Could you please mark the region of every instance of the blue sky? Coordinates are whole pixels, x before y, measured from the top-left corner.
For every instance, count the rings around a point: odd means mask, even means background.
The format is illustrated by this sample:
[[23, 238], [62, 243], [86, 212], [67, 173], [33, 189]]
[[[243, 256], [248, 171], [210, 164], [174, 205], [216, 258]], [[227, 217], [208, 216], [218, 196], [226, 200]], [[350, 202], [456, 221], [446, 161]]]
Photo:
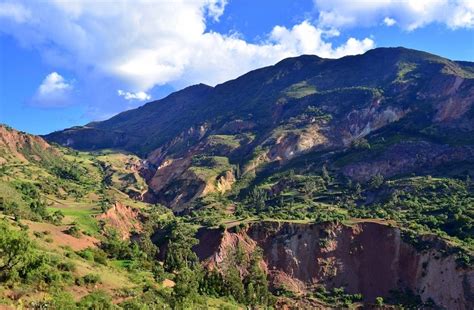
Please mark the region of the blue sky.
[[428, 51], [451, 59], [474, 61], [474, 0], [410, 0], [406, 1], [388, 0], [355, 1], [341, 0], [259, 0], [227, 0], [149, 1], [145, 2], [124, 0], [119, 4], [103, 1], [0, 1], [0, 122], [31, 133], [40, 134], [107, 118], [121, 111], [136, 107], [186, 86], [201, 82], [214, 85], [236, 77], [255, 68], [272, 64], [283, 58], [303, 54], [316, 54], [323, 57], [337, 58], [345, 55], [362, 53], [374, 47], [401, 46]]

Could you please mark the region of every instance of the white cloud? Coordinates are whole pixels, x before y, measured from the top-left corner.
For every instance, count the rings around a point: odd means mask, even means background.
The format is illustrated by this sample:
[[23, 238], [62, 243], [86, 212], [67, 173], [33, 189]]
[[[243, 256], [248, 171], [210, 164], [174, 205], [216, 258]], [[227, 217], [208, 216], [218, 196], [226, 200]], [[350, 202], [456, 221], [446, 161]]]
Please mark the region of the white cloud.
[[[427, 25], [431, 23], [441, 23], [452, 29], [461, 28], [474, 28], [474, 0], [373, 0], [368, 1], [338, 0], [313, 0], [316, 8], [319, 12], [319, 25], [323, 27], [332, 27], [369, 26], [378, 24], [383, 20], [387, 26], [395, 20], [399, 26], [406, 30], [410, 31]], [[386, 16], [390, 16], [389, 20]]]
[[31, 12], [21, 5], [16, 3], [4, 2], [5, 3], [0, 3], [0, 18], [7, 18], [12, 19], [16, 22], [18, 23], [22, 23], [24, 22], [31, 17]]
[[71, 103], [71, 99], [69, 95], [73, 88], [72, 84], [67, 82], [61, 75], [56, 72], [52, 72], [45, 77], [41, 84], [38, 88], [31, 102], [34, 105], [44, 107], [60, 107], [65, 106]]
[[120, 96], [127, 100], [136, 100], [141, 101], [150, 100], [151, 98], [152, 97], [148, 94], [142, 91], [138, 92], [127, 92], [122, 90], [118, 90], [117, 93]]
[[215, 21], [219, 21], [220, 16], [224, 13], [225, 6], [227, 5], [228, 1], [229, 0], [210, 0], [207, 8], [208, 12], [208, 15], [212, 17], [214, 20]]
[[[212, 85], [223, 82], [259, 67], [273, 64], [286, 57], [304, 54], [314, 54], [324, 57], [334, 57], [362, 53], [376, 45], [369, 37], [361, 40], [351, 38], [341, 45], [334, 46], [327, 39], [340, 34], [336, 27], [322, 29], [308, 21], [289, 27], [275, 26], [265, 39], [257, 43], [249, 43], [236, 34], [224, 34], [206, 31], [207, 19], [216, 20], [223, 14], [227, 0], [140, 1], [124, 0], [118, 4], [101, 1], [37, 1], [17, 0], [17, 4], [32, 14], [27, 18], [14, 19], [0, 16], [0, 30], [14, 36], [24, 45], [37, 49], [45, 61], [57, 68], [63, 68], [76, 75], [80, 85], [90, 89], [81, 92], [91, 104], [106, 105], [117, 93], [117, 89], [126, 89], [130, 98], [139, 100], [155, 86], [166, 84], [178, 88], [201, 82]], [[104, 95], [105, 90], [109, 92], [109, 97]]]
[[386, 26], [390, 27], [396, 24], [396, 20], [392, 18], [388, 17], [385, 17], [383, 21]]

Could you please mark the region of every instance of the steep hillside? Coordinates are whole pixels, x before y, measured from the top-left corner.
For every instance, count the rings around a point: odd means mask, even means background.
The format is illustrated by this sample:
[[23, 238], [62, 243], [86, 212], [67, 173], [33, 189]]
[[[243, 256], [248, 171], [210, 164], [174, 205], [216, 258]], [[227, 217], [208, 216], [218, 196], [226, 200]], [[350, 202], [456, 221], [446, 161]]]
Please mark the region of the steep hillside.
[[[472, 167], [474, 118], [474, 76], [471, 63], [452, 61], [427, 53], [401, 48], [379, 48], [357, 56], [350, 56], [339, 59], [325, 59], [307, 55], [283, 60], [275, 65], [250, 72], [236, 79], [213, 87], [196, 85], [172, 94], [164, 99], [149, 103], [140, 108], [122, 113], [108, 120], [53, 133], [46, 136], [47, 140], [80, 149], [114, 148], [127, 150], [147, 159], [143, 172], [150, 186], [149, 201], [157, 201], [178, 211], [189, 209], [189, 203], [212, 192], [227, 191], [236, 180], [228, 176], [233, 173], [237, 178], [260, 171], [271, 163], [281, 165], [303, 154], [318, 152], [325, 155], [315, 162], [325, 161], [339, 173], [356, 181], [365, 182], [378, 174], [389, 177], [414, 173], [433, 173], [441, 165], [462, 163], [469, 171]], [[219, 186], [223, 181], [227, 186]]]
[[42, 138], [17, 131], [7, 126], [0, 125], [0, 164], [13, 163], [26, 163], [31, 161], [36, 162], [46, 162], [59, 157], [59, 153], [44, 140]]
[[[224, 232], [216, 230], [201, 230], [197, 236], [201, 242], [194, 248], [206, 265], [225, 271], [236, 265], [246, 274], [246, 261], [257, 248], [263, 249], [261, 264], [269, 275], [270, 283], [274, 290], [301, 297], [306, 296], [309, 300], [323, 297], [336, 289], [343, 287], [346, 292], [354, 295], [360, 293], [364, 301], [374, 303], [377, 297], [382, 297], [386, 300], [396, 299], [397, 294], [405, 295], [409, 292], [420, 297], [428, 308], [430, 302], [447, 309], [471, 309], [474, 305], [471, 297], [474, 284], [474, 270], [458, 266], [454, 254], [456, 249], [431, 235], [410, 239], [403, 230], [393, 227], [382, 221], [374, 221], [366, 220], [344, 225], [339, 223], [304, 224], [300, 223], [268, 222], [249, 223], [241, 229], [230, 229]], [[402, 286], [406, 291], [399, 291]]]

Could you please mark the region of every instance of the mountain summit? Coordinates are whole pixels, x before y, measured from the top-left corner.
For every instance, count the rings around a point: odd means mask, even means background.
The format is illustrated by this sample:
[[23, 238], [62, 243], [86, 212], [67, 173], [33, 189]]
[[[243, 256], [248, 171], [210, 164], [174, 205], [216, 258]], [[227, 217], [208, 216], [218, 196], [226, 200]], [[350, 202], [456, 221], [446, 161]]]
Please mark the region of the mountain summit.
[[[430, 173], [442, 164], [471, 161], [473, 157], [474, 103], [474, 63], [457, 62], [424, 52], [402, 48], [378, 48], [361, 55], [330, 59], [307, 55], [285, 59], [274, 65], [252, 71], [238, 78], [213, 87], [201, 84], [189, 87], [136, 109], [121, 113], [108, 120], [55, 132], [45, 136], [48, 141], [83, 150], [120, 149], [137, 154], [147, 161], [146, 175], [151, 188], [149, 197], [180, 210], [189, 202], [208, 192], [228, 191], [235, 179], [237, 165], [240, 174], [257, 173], [275, 164], [281, 165], [302, 155], [312, 153], [325, 154], [316, 162], [326, 162], [338, 173], [357, 181], [367, 181], [378, 174], [388, 177], [416, 172]], [[357, 150], [358, 156], [343, 155], [348, 149]], [[375, 149], [359, 147], [375, 144]]]

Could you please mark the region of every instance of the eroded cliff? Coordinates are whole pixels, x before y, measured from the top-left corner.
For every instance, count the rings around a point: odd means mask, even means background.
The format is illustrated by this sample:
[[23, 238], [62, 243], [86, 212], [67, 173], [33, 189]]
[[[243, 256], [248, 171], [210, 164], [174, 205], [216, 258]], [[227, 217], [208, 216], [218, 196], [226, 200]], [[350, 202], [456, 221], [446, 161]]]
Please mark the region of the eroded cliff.
[[366, 302], [373, 302], [377, 296], [389, 297], [393, 291], [402, 291], [409, 290], [420, 296], [423, 301], [433, 300], [436, 305], [449, 309], [472, 309], [474, 305], [473, 299], [474, 269], [458, 266], [454, 255], [448, 255], [451, 249], [449, 245], [433, 236], [423, 236], [421, 241], [428, 242], [433, 246], [422, 252], [411, 243], [404, 240], [400, 229], [381, 222], [371, 221], [361, 221], [348, 225], [331, 223], [317, 224], [308, 224], [267, 222], [253, 223], [241, 230], [233, 228], [223, 232], [216, 230], [202, 230], [197, 234], [201, 242], [195, 248], [196, 252], [209, 268], [224, 269], [238, 247], [246, 253], [251, 253], [257, 246], [263, 250], [263, 265], [267, 272], [273, 288], [283, 288], [299, 294], [304, 294], [321, 285], [329, 288], [344, 287], [350, 293], [361, 293]]

